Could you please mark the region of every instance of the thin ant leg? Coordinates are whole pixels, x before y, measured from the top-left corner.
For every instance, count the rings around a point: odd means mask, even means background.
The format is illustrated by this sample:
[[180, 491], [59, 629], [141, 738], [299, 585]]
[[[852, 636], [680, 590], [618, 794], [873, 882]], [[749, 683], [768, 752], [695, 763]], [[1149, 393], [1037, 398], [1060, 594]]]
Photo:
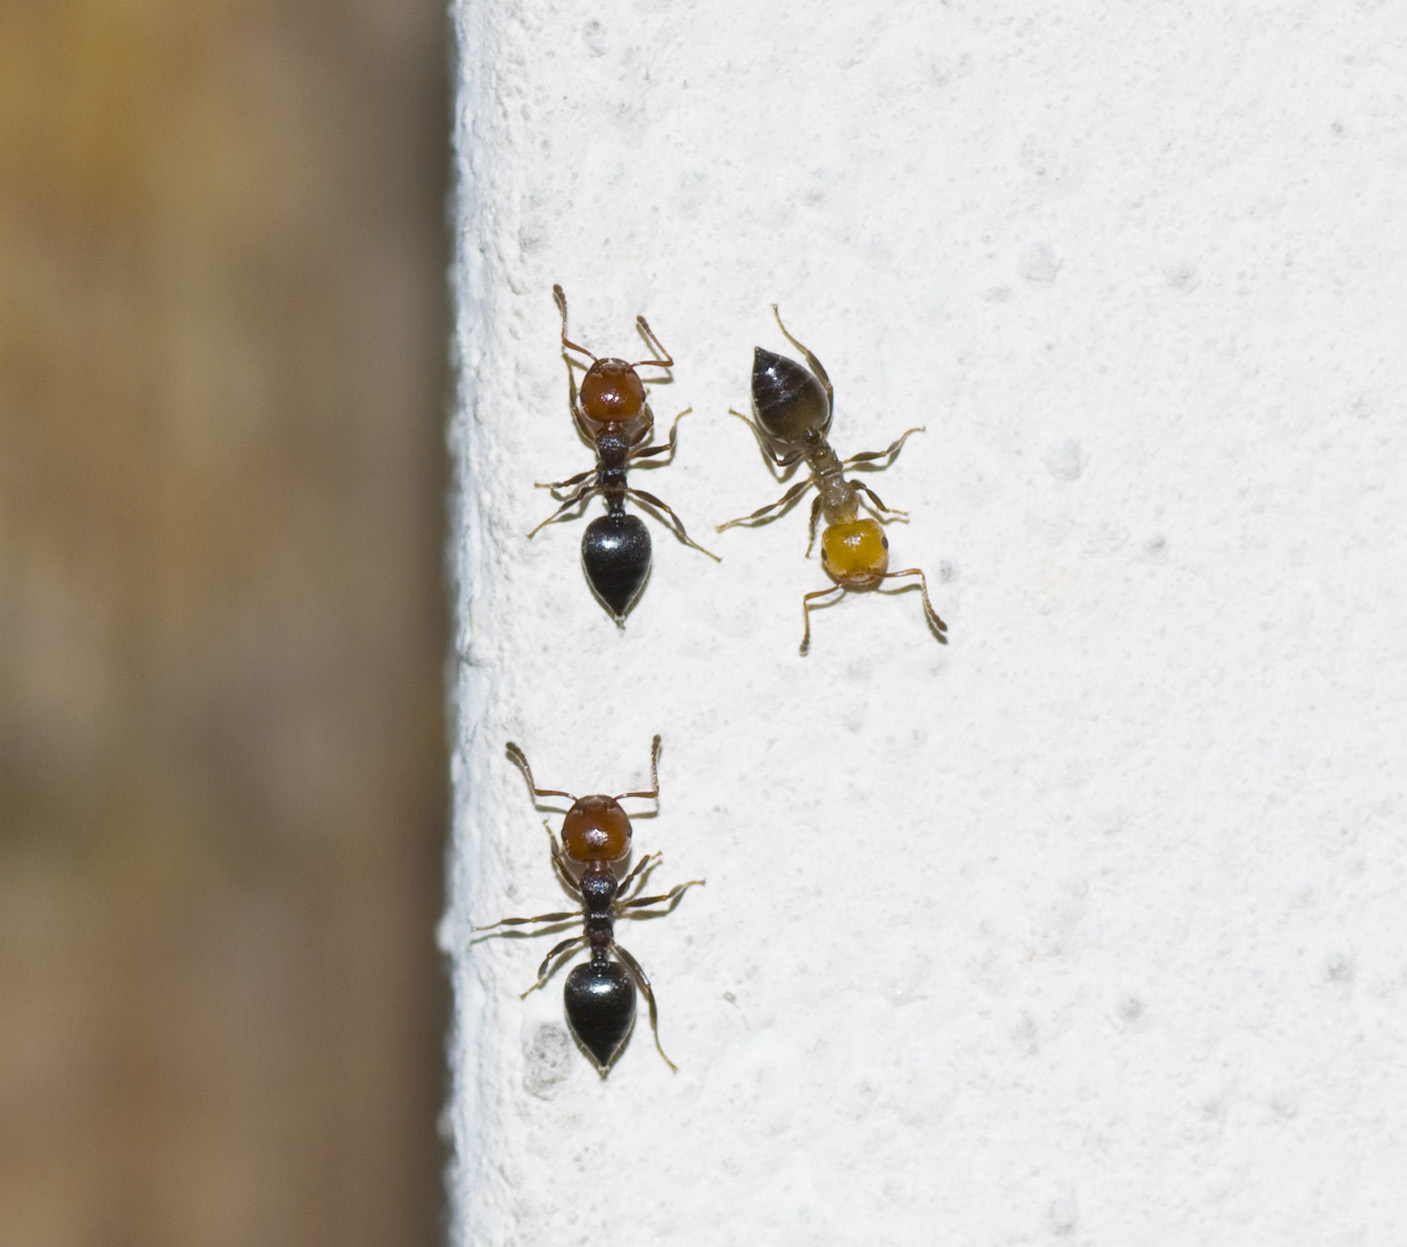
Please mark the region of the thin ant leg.
[[661, 902], [667, 903], [665, 908], [652, 915], [640, 915], [650, 917], [661, 916], [670, 912], [676, 907], [683, 894], [689, 887], [705, 885], [706, 880], [693, 880], [674, 887], [669, 893], [658, 896], [638, 898], [616, 904], [615, 909], [619, 912]]
[[721, 562], [721, 558], [697, 543], [690, 538], [682, 523], [670, 507], [657, 497], [644, 491], [632, 487], [625, 490], [629, 495], [655, 508], [667, 516], [670, 524], [679, 539], [685, 544], [705, 554], [717, 562]]
[[595, 431], [588, 419], [586, 413], [578, 401], [578, 392], [575, 384], [571, 361], [568, 361], [569, 391], [569, 409], [572, 415], [573, 421], [580, 437], [595, 447]]
[[946, 640], [941, 634], [946, 633], [948, 627], [932, 607], [927, 591], [926, 578], [919, 568], [886, 573], [881, 579], [886, 579], [914, 575], [919, 576], [925, 612], [930, 625], [940, 634], [939, 639]]
[[659, 789], [657, 765], [662, 745], [661, 736], [657, 734], [652, 738], [651, 755], [652, 789], [648, 791], [638, 791], [619, 794], [614, 799], [618, 801], [627, 798], [658, 799]]
[[809, 651], [810, 638], [809, 613], [812, 599], [824, 597], [834, 592], [844, 593], [844, 586], [837, 584], [828, 589], [811, 592], [803, 596], [803, 609], [805, 621], [805, 630], [799, 653], [803, 656]]
[[676, 416], [665, 443], [633, 451], [629, 454], [628, 459], [633, 467], [636, 460], [668, 452], [669, 457], [656, 463], [638, 464], [642, 468], [651, 468], [670, 464], [673, 460], [677, 444], [677, 426], [683, 416], [691, 413], [693, 408], [688, 408]]
[[658, 350], [664, 357], [663, 359], [639, 361], [630, 367], [637, 367], [650, 365], [668, 368], [673, 366], [674, 361], [657, 337], [650, 328], [643, 315], [637, 315], [637, 329], [651, 346]]
[[549, 967], [553, 960], [575, 945], [585, 943], [587, 938], [584, 934], [569, 939], [557, 945], [550, 951], [540, 967], [537, 981], [531, 986], [520, 994], [520, 999], [524, 998], [533, 991], [543, 986], [550, 976]]
[[506, 926], [515, 926], [540, 923], [548, 924], [576, 919], [580, 919], [581, 915], [580, 909], [525, 918], [507, 918], [491, 924], [473, 927], [473, 931], [487, 931]]
[[560, 310], [562, 321], [562, 329], [561, 342], [563, 347], [577, 351], [596, 361], [598, 357], [585, 348], [568, 340], [567, 335], [567, 306], [564, 292], [560, 284], [554, 284], [553, 289], [554, 298]]
[[632, 882], [639, 876], [639, 882], [643, 884], [645, 876], [640, 873], [652, 869], [661, 859], [662, 854], [658, 853], [648, 854], [617, 884], [617, 896], [624, 896]]
[[781, 330], [788, 340], [801, 351], [807, 362], [824, 387], [828, 398], [828, 406], [833, 408], [833, 388], [824, 368], [813, 354], [787, 330], [780, 317], [778, 305], [772, 304], [774, 315]]
[[822, 509], [823, 497], [818, 494], [812, 506], [809, 523], [809, 539], [805, 557], [809, 558], [814, 546], [818, 521]]
[[635, 979], [637, 984], [647, 1000], [651, 1026], [657, 1048], [661, 1056], [674, 1073], [679, 1070], [664, 1052], [659, 1038], [657, 1020], [657, 1006], [649, 980], [639, 963], [632, 955], [613, 941], [612, 949], [625, 965]]
[[[743, 421], [750, 429], [774, 476], [779, 482], [785, 480], [802, 457], [802, 452], [798, 450], [785, 455], [778, 455], [770, 445], [761, 431], [754, 421], [742, 413], [730, 408], [728, 413]], [[778, 474], [777, 468], [787, 469]]]
[[530, 788], [534, 796], [556, 796], [567, 797], [575, 802], [576, 798], [574, 794], [558, 790], [546, 790], [537, 788], [528, 762], [524, 753], [520, 747], [513, 742], [507, 742], [506, 751], [510, 758], [524, 773]]
[[796, 483], [778, 500], [761, 508], [749, 515], [737, 518], [716, 526], [716, 532], [738, 525], [749, 525], [768, 522], [779, 517], [786, 512], [805, 491], [815, 483], [814, 478], [808, 477], [807, 479]]
[[567, 500], [559, 494], [560, 490], [569, 489], [580, 485], [591, 478], [597, 476], [599, 469], [593, 468], [577, 474], [573, 477], [557, 482], [534, 482], [535, 488], [545, 488], [551, 490], [554, 498], [559, 502]]
[[908, 437], [917, 432], [926, 432], [926, 426], [918, 426], [908, 430], [889, 447], [883, 452], [863, 452], [846, 459], [843, 466], [848, 467], [876, 462], [885, 459], [893, 460], [902, 448]]
[[850, 482], [854, 488], [866, 494], [877, 510], [886, 514], [907, 519], [909, 514], [905, 511], [889, 508], [883, 504], [881, 499], [868, 486], [858, 482]]
[[532, 530], [527, 535], [530, 540], [544, 527], [556, 521], [575, 506], [584, 505], [592, 496], [600, 491], [599, 482], [593, 481], [581, 487], [574, 495], [564, 500], [561, 506]]
[[560, 879], [565, 885], [569, 893], [580, 894], [580, 886], [568, 870], [559, 845], [547, 820], [543, 819], [543, 824], [548, 833], [552, 861]]

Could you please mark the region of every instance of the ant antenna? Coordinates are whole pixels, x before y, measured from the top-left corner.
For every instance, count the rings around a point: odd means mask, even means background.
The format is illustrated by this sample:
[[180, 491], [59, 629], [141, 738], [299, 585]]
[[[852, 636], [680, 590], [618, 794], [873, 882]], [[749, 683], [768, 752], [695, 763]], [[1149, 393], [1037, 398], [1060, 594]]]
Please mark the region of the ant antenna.
[[554, 284], [553, 293], [561, 314], [562, 322], [562, 333], [561, 340], [563, 347], [577, 351], [591, 358], [594, 363], [599, 358], [585, 348], [567, 339], [567, 306], [564, 291], [560, 284]]
[[659, 789], [657, 770], [658, 759], [661, 751], [661, 737], [657, 733], [652, 739], [652, 749], [651, 766], [653, 787], [651, 791], [632, 792], [620, 794], [614, 799], [620, 800], [628, 797], [650, 799], [658, 799]]
[[630, 367], [650, 366], [672, 367], [674, 362], [668, 351], [662, 344], [649, 326], [643, 315], [637, 315], [637, 329], [646, 339], [647, 343], [660, 352], [665, 358], [639, 361]]
[[577, 799], [574, 794], [559, 790], [547, 790], [537, 788], [527, 759], [520, 747], [513, 742], [507, 742], [506, 751], [508, 755], [520, 768], [524, 773], [532, 793], [536, 796], [560, 796], [568, 798], [574, 801]]

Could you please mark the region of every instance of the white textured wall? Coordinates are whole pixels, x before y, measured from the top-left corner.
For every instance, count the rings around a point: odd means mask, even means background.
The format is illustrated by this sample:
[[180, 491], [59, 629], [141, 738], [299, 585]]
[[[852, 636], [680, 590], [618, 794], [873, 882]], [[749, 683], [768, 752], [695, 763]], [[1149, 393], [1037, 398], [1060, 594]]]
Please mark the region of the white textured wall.
[[[460, 6], [460, 466], [457, 812], [451, 908], [442, 936], [456, 963], [454, 1240], [478, 1245], [1042, 1243], [1399, 1244], [1407, 1216], [1407, 921], [1404, 917], [1407, 504], [1407, 11], [1399, 4], [785, 3], [480, 0]], [[707, 875], [671, 917], [621, 932], [656, 981], [672, 1076], [641, 1026], [607, 1082], [562, 1038], [561, 980], [521, 1002], [546, 941], [469, 944], [468, 924], [560, 907], [541, 824], [503, 742], [521, 742], [543, 783], [585, 793], [640, 785], [653, 732], [664, 734], [659, 817], [636, 822], [639, 851], [664, 850], [661, 883]], [[774, 299], [836, 381], [838, 450], [879, 449], [910, 423], [928, 428], [873, 485], [913, 520], [890, 528], [895, 565], [927, 568], [952, 644], [934, 644], [913, 595], [853, 598], [817, 617], [811, 657], [798, 658], [801, 593], [827, 583], [805, 549], [805, 509], [759, 531], [710, 529], [780, 494], [730, 406], [745, 406], [752, 346], [784, 347], [767, 310]], [[643, 311], [678, 363], [652, 397], [660, 421], [691, 404], [675, 465], [643, 478], [725, 562], [717, 567], [654, 526], [655, 574], [623, 634], [590, 597], [577, 561], [582, 522], [523, 536], [552, 506], [532, 485], [591, 465], [568, 419], [552, 282], [566, 286], [578, 342], [639, 358], [632, 317]]]

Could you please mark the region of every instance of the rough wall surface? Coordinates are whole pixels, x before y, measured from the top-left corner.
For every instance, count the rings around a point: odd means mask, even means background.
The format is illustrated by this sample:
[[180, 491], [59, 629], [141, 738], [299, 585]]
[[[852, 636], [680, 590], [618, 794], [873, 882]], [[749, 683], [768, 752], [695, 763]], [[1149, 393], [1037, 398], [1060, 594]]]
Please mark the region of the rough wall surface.
[[[456, 854], [443, 942], [457, 960], [455, 1241], [465, 1244], [805, 1244], [1113, 1242], [1389, 1244], [1407, 1223], [1407, 951], [1402, 940], [1407, 452], [1402, 300], [1407, 293], [1407, 16], [1391, 5], [675, 4], [605, 0], [592, 7], [482, 1], [461, 8], [459, 270], [463, 403], [454, 428], [463, 486]], [[666, 920], [621, 925], [656, 986], [672, 1076], [641, 1026], [607, 1082], [599, 1079], [563, 1032], [560, 980], [520, 1001], [548, 942], [471, 941], [470, 924], [563, 907], [540, 820], [503, 743], [520, 742], [543, 785], [580, 793], [642, 786], [653, 732], [664, 734], [659, 815], [636, 822], [637, 851], [664, 850], [660, 883], [708, 876]], [[770, 316], [773, 300], [836, 382], [835, 444], [842, 455], [882, 448], [910, 424], [927, 428], [872, 485], [911, 518], [888, 527], [895, 567], [924, 567], [950, 642], [936, 645], [912, 592], [852, 597], [816, 616], [811, 656], [798, 657], [802, 594], [828, 583], [805, 549], [805, 506], [762, 529], [711, 529], [780, 495], [741, 422], [753, 345], [790, 352]], [[574, 338], [600, 354], [642, 357], [632, 318], [643, 311], [677, 362], [651, 396], [660, 423], [689, 406], [674, 465], [642, 478], [724, 562], [717, 567], [654, 525], [654, 575], [623, 633], [589, 595], [578, 564], [579, 521], [523, 537], [553, 506], [534, 486], [591, 466], [569, 418], [552, 282], [568, 291]]]

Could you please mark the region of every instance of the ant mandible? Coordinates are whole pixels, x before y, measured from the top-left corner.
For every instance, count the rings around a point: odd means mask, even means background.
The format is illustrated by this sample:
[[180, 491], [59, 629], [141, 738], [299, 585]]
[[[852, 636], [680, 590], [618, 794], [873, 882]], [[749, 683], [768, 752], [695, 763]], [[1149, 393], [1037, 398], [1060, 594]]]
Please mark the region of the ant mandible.
[[[569, 360], [569, 404], [578, 432], [596, 450], [597, 467], [559, 482], [543, 485], [562, 506], [528, 534], [529, 538], [596, 494], [603, 495], [607, 513], [588, 524], [581, 543], [582, 561], [589, 583], [619, 626], [642, 589], [651, 567], [651, 538], [642, 519], [623, 510], [627, 495], [666, 515], [679, 540], [718, 561], [718, 557], [691, 540], [676, 514], [658, 497], [627, 485], [627, 469], [632, 463], [648, 469], [672, 461], [676, 445], [677, 417], [664, 444], [645, 446], [654, 426], [644, 384], [635, 369], [642, 366], [672, 367], [673, 361], [641, 315], [636, 317], [637, 329], [661, 357], [632, 363], [616, 358], [599, 358], [567, 337], [567, 302], [561, 285], [553, 285], [553, 294], [562, 316], [562, 348], [579, 352], [592, 360], [578, 392]], [[637, 462], [667, 452], [669, 458], [653, 463]]]
[[[524, 752], [511, 741], [506, 746], [509, 757], [522, 769], [534, 797], [564, 796], [574, 801], [562, 824], [560, 850], [548, 827], [553, 865], [568, 891], [582, 898], [581, 912], [565, 911], [524, 918], [509, 918], [474, 930], [481, 931], [528, 924], [560, 924], [581, 916], [583, 931], [553, 947], [542, 962], [536, 982], [522, 996], [543, 986], [564, 954], [582, 944], [589, 945], [590, 961], [576, 966], [568, 976], [564, 991], [565, 1012], [573, 1033], [605, 1078], [630, 1033], [636, 1012], [636, 984], [646, 998], [656, 1046], [671, 1071], [678, 1071], [659, 1043], [656, 1001], [648, 978], [637, 960], [614, 940], [614, 924], [616, 917], [656, 917], [671, 912], [689, 887], [703, 885], [705, 880], [691, 880], [659, 895], [643, 897], [637, 894], [662, 854], [647, 854], [623, 879], [617, 880], [614, 868], [631, 854], [632, 827], [620, 802], [626, 798], [658, 799], [659, 791], [657, 768], [662, 738], [653, 737], [651, 760], [652, 790], [578, 797], [563, 791], [537, 788]], [[649, 913], [634, 912], [656, 904], [664, 907]], [[567, 864], [578, 867], [579, 880]], [[633, 883], [637, 895], [627, 896]], [[547, 934], [547, 927], [530, 935]]]
[[845, 480], [844, 469], [878, 463], [884, 468], [894, 461], [909, 436], [924, 429], [910, 428], [883, 452], [864, 452], [841, 461], [826, 439], [833, 415], [833, 388], [821, 362], [785, 328], [775, 303], [772, 308], [781, 332], [801, 351], [809, 367], [757, 346], [751, 381], [753, 420], [733, 410], [751, 428], [765, 457], [780, 470], [783, 481], [803, 458], [810, 473], [775, 502], [717, 527], [719, 531], [737, 525], [767, 523], [785, 513], [813, 485], [819, 490], [811, 511], [807, 557], [815, 544], [818, 517], [825, 516], [821, 555], [824, 569], [835, 585], [803, 595], [805, 629], [799, 653], [807, 654], [810, 642], [809, 614], [813, 600], [838, 592], [871, 590], [888, 578], [918, 576], [926, 617], [941, 643], [947, 628], [929, 601], [924, 573], [917, 568], [888, 572], [888, 540], [878, 520], [858, 515], [862, 492], [877, 511], [902, 518], [907, 513], [887, 508], [869, 486]]

